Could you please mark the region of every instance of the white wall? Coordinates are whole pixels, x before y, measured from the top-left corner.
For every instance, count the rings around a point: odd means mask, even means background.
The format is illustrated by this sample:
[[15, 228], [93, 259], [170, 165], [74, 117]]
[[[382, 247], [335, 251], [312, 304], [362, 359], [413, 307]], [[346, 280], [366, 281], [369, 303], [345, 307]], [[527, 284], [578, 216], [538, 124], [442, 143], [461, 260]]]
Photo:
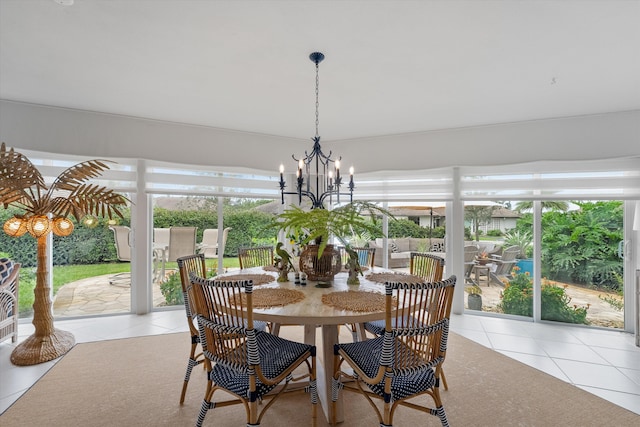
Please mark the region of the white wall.
[[[290, 162], [292, 154], [301, 154], [312, 147], [311, 141], [188, 125], [6, 101], [0, 101], [0, 140], [14, 148], [95, 157], [134, 158], [171, 161], [186, 164], [240, 166], [275, 172], [280, 164]], [[348, 140], [323, 142], [325, 152], [332, 150], [343, 157], [345, 165], [355, 165], [357, 173], [383, 170], [416, 170], [458, 165], [488, 165], [522, 163], [538, 160], [578, 160], [640, 156], [640, 110], [627, 112], [536, 121]]]

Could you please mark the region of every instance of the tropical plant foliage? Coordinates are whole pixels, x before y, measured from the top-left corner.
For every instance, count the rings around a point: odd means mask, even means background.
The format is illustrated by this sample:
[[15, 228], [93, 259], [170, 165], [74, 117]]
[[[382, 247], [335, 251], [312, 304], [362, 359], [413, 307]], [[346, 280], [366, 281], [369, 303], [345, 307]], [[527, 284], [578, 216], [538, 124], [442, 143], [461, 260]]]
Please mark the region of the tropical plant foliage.
[[520, 246], [520, 253], [518, 254], [518, 258], [524, 259], [532, 257], [533, 247], [533, 238], [532, 234], [530, 230], [524, 230], [514, 229], [508, 231], [504, 236], [504, 247], [515, 246]]
[[338, 239], [343, 245], [349, 246], [349, 236], [360, 236], [365, 233], [375, 237], [381, 234], [377, 216], [385, 214], [395, 219], [388, 211], [372, 203], [364, 201], [355, 201], [331, 210], [317, 208], [310, 210], [305, 210], [296, 206], [291, 207], [273, 219], [271, 226], [280, 230], [284, 230], [287, 236], [291, 236], [299, 243], [303, 245], [311, 243], [319, 244], [318, 257], [321, 255], [332, 236]]
[[542, 257], [543, 275], [558, 280], [602, 286], [617, 290], [620, 284], [618, 279], [622, 274], [623, 265], [617, 254], [617, 243], [622, 240], [623, 220], [623, 207], [621, 201], [601, 201], [597, 202], [575, 202], [581, 209], [564, 213], [552, 211], [545, 213], [542, 218]]
[[[543, 280], [541, 288], [541, 319], [546, 320], [559, 321], [569, 323], [588, 324], [586, 319], [588, 307], [578, 307], [571, 304], [571, 298], [567, 295], [565, 287], [559, 286], [548, 280]], [[499, 307], [504, 313], [532, 317], [533, 315], [533, 283], [528, 273], [519, 273], [510, 281], [505, 281], [505, 288], [502, 294], [502, 300]]]

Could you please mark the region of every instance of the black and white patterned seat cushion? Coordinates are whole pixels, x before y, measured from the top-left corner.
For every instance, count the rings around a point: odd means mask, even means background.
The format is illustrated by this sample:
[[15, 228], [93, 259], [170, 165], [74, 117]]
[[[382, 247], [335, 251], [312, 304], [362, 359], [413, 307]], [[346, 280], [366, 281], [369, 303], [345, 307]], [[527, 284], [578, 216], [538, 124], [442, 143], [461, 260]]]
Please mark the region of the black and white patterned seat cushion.
[[[435, 374], [432, 368], [424, 366], [423, 368], [419, 367], [405, 372], [393, 374], [392, 383], [392, 396], [393, 400], [399, 400], [417, 394], [433, 387], [436, 381]], [[342, 349], [363, 371], [368, 377], [373, 377], [377, 374], [383, 342], [383, 337], [374, 338], [374, 339], [345, 344], [338, 344], [335, 346]], [[378, 384], [367, 384], [372, 391], [380, 396], [384, 396], [384, 381]]]
[[[310, 350], [312, 346], [287, 340], [265, 332], [257, 332], [256, 337], [261, 363], [261, 368], [264, 375], [269, 378], [276, 377], [289, 368], [291, 364], [305, 353]], [[212, 379], [218, 385], [240, 396], [246, 397], [249, 389], [249, 375], [245, 372], [233, 368], [225, 365], [219, 362], [215, 364], [212, 370]], [[275, 386], [268, 386], [262, 383], [258, 379], [256, 388], [258, 397], [262, 396], [272, 390]]]
[[[370, 332], [376, 335], [383, 335], [385, 330], [385, 320], [378, 320], [365, 323], [365, 329]], [[397, 322], [395, 317], [391, 318], [392, 324], [392, 328], [396, 328]], [[423, 327], [426, 325], [422, 324], [419, 326], [414, 325], [411, 327]], [[409, 323], [405, 319], [404, 323], [405, 325]]]

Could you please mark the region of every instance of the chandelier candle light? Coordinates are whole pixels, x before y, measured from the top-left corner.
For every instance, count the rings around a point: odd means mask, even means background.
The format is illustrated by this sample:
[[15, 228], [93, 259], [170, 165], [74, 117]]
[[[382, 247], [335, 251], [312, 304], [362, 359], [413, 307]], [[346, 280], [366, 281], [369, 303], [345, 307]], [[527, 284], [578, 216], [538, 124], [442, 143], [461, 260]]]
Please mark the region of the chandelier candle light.
[[[350, 177], [348, 186], [349, 192], [341, 193], [342, 179], [340, 172], [340, 163], [341, 157], [335, 160], [331, 159], [331, 151], [327, 156], [323, 153], [320, 143], [320, 136], [318, 135], [319, 119], [319, 63], [325, 58], [321, 52], [314, 52], [309, 56], [316, 66], [316, 110], [315, 133], [313, 149], [310, 154], [305, 151], [304, 158], [297, 159], [294, 154], [292, 157], [297, 163], [296, 177], [297, 177], [296, 191], [285, 191], [286, 185], [284, 178], [284, 165], [280, 164], [280, 185], [282, 204], [284, 204], [284, 195], [297, 195], [299, 205], [302, 201], [302, 196], [309, 198], [312, 204], [312, 209], [319, 208], [324, 209], [324, 201], [328, 196], [330, 205], [335, 194], [337, 203], [340, 203], [340, 195], [349, 196], [349, 201], [353, 200], [354, 181], [353, 180], [354, 168], [350, 167], [349, 171]], [[312, 187], [312, 180], [315, 176], [315, 187]], [[312, 164], [315, 172], [312, 176]]]

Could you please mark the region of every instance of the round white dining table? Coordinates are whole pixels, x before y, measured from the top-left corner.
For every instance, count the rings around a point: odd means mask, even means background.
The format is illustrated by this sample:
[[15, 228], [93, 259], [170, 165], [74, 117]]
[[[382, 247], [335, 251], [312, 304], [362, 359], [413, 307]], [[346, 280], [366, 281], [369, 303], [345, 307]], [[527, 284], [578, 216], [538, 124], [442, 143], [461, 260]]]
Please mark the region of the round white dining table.
[[[322, 328], [322, 363], [317, 362], [317, 377], [318, 391], [324, 413], [328, 421], [332, 420], [331, 397], [331, 387], [333, 368], [333, 347], [338, 341], [338, 329], [340, 325], [353, 324], [360, 326], [360, 334], [364, 333], [363, 324], [370, 321], [384, 319], [384, 304], [371, 311], [354, 311], [334, 307], [323, 302], [323, 296], [334, 293], [352, 291], [352, 297], [360, 295], [366, 297], [369, 292], [384, 294], [385, 287], [384, 283], [369, 281], [366, 276], [373, 273], [390, 273], [390, 271], [380, 268], [367, 269], [364, 276], [359, 276], [360, 285], [347, 285], [348, 274], [344, 272], [338, 273], [329, 287], [319, 287], [318, 282], [308, 281], [306, 286], [294, 284], [293, 273], [289, 273], [290, 282], [276, 282], [277, 273], [265, 270], [262, 266], [225, 273], [218, 277], [237, 277], [241, 280], [243, 275], [270, 274], [274, 277], [272, 282], [254, 286], [254, 292], [258, 289], [274, 288], [300, 291], [304, 297], [301, 301], [265, 308], [258, 308], [254, 306], [253, 313], [254, 320], [260, 320], [270, 322], [276, 326], [276, 334], [280, 325], [304, 325], [304, 343], [315, 345], [316, 326]], [[339, 399], [336, 411], [336, 420], [341, 423], [344, 419], [343, 400]]]

